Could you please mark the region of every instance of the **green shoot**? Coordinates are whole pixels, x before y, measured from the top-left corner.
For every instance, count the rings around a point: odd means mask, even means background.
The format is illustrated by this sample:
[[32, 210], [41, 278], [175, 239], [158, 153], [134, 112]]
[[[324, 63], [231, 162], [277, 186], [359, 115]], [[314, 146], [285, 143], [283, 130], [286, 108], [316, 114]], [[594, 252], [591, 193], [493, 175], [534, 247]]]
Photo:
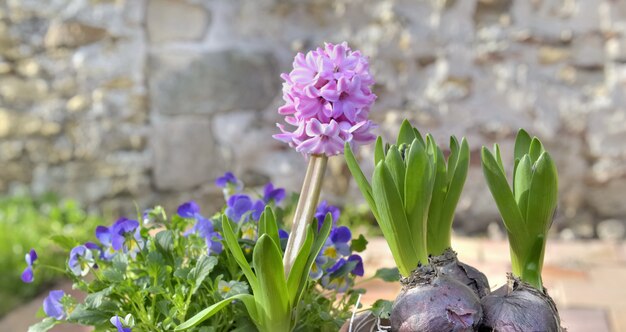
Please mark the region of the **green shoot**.
[[542, 290], [541, 274], [543, 263], [547, 233], [551, 225], [558, 201], [558, 176], [556, 167], [552, 159], [537, 137], [531, 139], [527, 132], [522, 129], [518, 133], [515, 144], [514, 153], [514, 165], [513, 180], [510, 187], [507, 181], [498, 146], [494, 147], [495, 157], [487, 148], [483, 147], [481, 154], [483, 170], [488, 186], [499, 210], [508, 233], [513, 273], [538, 289]]
[[390, 248], [401, 275], [407, 276], [420, 264], [427, 264], [429, 254], [438, 255], [450, 246], [450, 231], [455, 209], [463, 187], [469, 166], [469, 147], [464, 138], [460, 145], [455, 137], [451, 137], [450, 156], [446, 162], [442, 152], [430, 134], [424, 140], [418, 130], [414, 128], [405, 120], [400, 129], [396, 144], [384, 146], [381, 136], [377, 139], [374, 152], [375, 168], [370, 185], [359, 166], [348, 143], [345, 147], [345, 155], [348, 166], [373, 213]]

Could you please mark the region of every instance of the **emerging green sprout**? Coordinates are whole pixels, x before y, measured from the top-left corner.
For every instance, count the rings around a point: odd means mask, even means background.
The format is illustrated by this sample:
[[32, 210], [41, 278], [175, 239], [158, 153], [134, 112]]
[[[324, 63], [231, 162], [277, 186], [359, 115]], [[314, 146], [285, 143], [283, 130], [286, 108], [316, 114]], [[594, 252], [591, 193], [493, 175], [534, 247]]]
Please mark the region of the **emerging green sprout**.
[[452, 137], [450, 143], [451, 152], [447, 163], [442, 152], [431, 135], [426, 135], [425, 141], [418, 130], [405, 120], [401, 126], [396, 144], [383, 147], [382, 137], [378, 137], [375, 148], [375, 168], [370, 185], [360, 168], [349, 145], [345, 144], [345, 155], [348, 166], [380, 226], [401, 274], [407, 277], [418, 265], [428, 264], [428, 255], [440, 255], [450, 247], [450, 231], [455, 209], [466, 178], [469, 162], [469, 147], [464, 138], [460, 145], [456, 138]]
[[557, 169], [552, 159], [539, 140], [535, 137], [531, 139], [526, 131], [520, 130], [516, 138], [514, 153], [514, 166], [512, 188], [508, 184], [498, 145], [494, 147], [495, 156], [484, 146], [481, 153], [484, 174], [489, 188], [496, 202], [508, 233], [513, 274], [540, 290], [543, 289], [541, 277], [547, 233], [552, 223], [557, 204], [558, 184]]

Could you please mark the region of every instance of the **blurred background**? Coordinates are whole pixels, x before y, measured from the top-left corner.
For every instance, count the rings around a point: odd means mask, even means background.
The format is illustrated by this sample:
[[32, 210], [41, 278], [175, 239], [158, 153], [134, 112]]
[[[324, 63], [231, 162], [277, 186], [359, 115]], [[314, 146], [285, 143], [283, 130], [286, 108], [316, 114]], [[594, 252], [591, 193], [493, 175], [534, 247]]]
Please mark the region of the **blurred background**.
[[[559, 242], [586, 239], [610, 251], [609, 267], [624, 266], [626, 217], [626, 0], [252, 0], [5, 0], [0, 3], [0, 192], [8, 203], [0, 213], [0, 223], [15, 220], [3, 233], [8, 234], [30, 219], [34, 228], [53, 219], [64, 225], [83, 219], [49, 214], [55, 208], [87, 219], [102, 215], [111, 222], [119, 215], [158, 203], [171, 210], [185, 200], [194, 199], [206, 209], [222, 205], [222, 193], [212, 180], [230, 169], [248, 185], [259, 186], [269, 181], [297, 192], [306, 166], [304, 158], [271, 137], [280, 118], [275, 110], [282, 104], [280, 73], [290, 70], [293, 56], [328, 42], [346, 42], [370, 57], [378, 99], [370, 115], [379, 125], [378, 134], [394, 138], [402, 119], [407, 118], [424, 133], [431, 132], [440, 143], [446, 145], [449, 135], [466, 136], [472, 148], [472, 165], [455, 223], [456, 234], [497, 241], [502, 239], [499, 215], [481, 174], [479, 147], [499, 142], [505, 156], [511, 156], [515, 134], [521, 126], [540, 138], [557, 161], [560, 177], [560, 207], [552, 230]], [[332, 158], [324, 197], [367, 220], [360, 197], [341, 158]], [[32, 242], [11, 244], [1, 255], [22, 257]], [[360, 149], [365, 170], [372, 170], [371, 146]], [[625, 299], [607, 313], [615, 317], [626, 311]], [[39, 217], [6, 217], [29, 208]], [[560, 257], [577, 250], [569, 248], [550, 257]], [[604, 249], [586, 255], [609, 256]], [[615, 331], [625, 322], [612, 321]], [[84, 234], [92, 234], [93, 222]]]

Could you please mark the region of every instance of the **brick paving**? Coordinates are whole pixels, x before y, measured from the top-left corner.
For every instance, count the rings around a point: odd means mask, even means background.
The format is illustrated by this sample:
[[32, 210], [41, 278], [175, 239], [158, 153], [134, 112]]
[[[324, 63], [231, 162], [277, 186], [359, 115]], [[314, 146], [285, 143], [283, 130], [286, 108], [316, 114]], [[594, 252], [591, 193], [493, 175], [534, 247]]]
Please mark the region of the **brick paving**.
[[[571, 332], [613, 332], [626, 331], [626, 286], [626, 244], [622, 243], [617, 244], [598, 241], [577, 241], [567, 242], [554, 240], [548, 243], [543, 274], [545, 284], [558, 306], [565, 327]], [[510, 271], [507, 242], [475, 238], [453, 238], [453, 245], [461, 260], [483, 271], [487, 275], [493, 290], [506, 282], [506, 272]], [[0, 320], [0, 332], [26, 331], [28, 326], [38, 321], [35, 315], [43, 300], [45, 294], [16, 310]], [[370, 239], [367, 251], [363, 253], [367, 277], [372, 274], [380, 267], [394, 267], [394, 262], [383, 238]], [[371, 280], [362, 284], [368, 291], [361, 300], [366, 306], [378, 299], [386, 299], [393, 300], [400, 290], [399, 283], [388, 283], [378, 280]], [[58, 332], [90, 332], [90, 328], [61, 325], [52, 330]], [[60, 285], [67, 292], [72, 292], [70, 284]]]

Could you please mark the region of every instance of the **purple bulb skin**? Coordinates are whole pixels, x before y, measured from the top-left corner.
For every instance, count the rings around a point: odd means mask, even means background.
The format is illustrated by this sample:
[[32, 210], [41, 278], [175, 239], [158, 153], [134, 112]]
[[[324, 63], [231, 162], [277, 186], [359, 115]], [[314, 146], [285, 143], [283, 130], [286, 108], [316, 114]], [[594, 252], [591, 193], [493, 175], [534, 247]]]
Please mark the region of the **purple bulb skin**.
[[474, 331], [481, 321], [482, 311], [479, 298], [472, 289], [457, 280], [444, 276], [437, 272], [431, 264], [417, 268], [408, 278], [402, 278], [403, 290], [394, 303], [390, 317], [392, 332], [432, 332], [451, 331], [455, 332]]
[[435, 266], [440, 274], [456, 280], [468, 286], [476, 293], [479, 298], [482, 298], [491, 292], [487, 277], [477, 269], [458, 260], [456, 252], [449, 248], [442, 255], [430, 257], [429, 259], [429, 263]]
[[512, 332], [523, 331], [534, 331], [557, 332], [566, 331], [560, 325], [560, 318], [555, 304], [545, 290], [541, 291], [536, 289], [528, 284], [509, 274], [508, 277], [508, 283], [481, 299], [481, 303], [484, 311], [484, 317], [480, 331]]

